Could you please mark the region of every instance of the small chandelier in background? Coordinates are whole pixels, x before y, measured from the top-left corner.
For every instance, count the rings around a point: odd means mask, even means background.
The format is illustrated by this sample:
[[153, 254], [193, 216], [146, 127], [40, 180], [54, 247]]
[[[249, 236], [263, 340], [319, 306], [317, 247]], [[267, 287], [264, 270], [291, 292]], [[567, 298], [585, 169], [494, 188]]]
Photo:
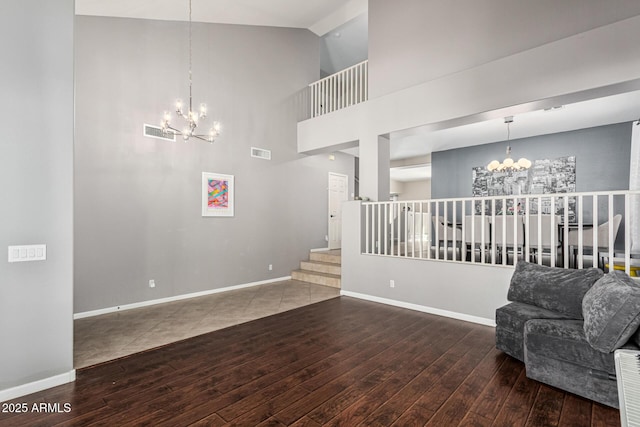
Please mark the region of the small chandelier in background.
[[165, 111], [161, 126], [163, 134], [167, 136], [177, 135], [181, 135], [185, 142], [191, 138], [195, 138], [213, 143], [219, 135], [221, 131], [221, 124], [216, 120], [207, 134], [197, 134], [196, 130], [199, 120], [204, 120], [207, 115], [207, 108], [206, 104], [202, 103], [198, 112], [193, 110], [192, 91], [192, 11], [191, 0], [189, 0], [189, 100], [188, 111], [184, 112], [182, 100], [176, 100], [175, 111], [178, 117], [183, 118], [186, 122], [182, 130], [172, 127], [171, 122], [171, 114]]
[[[520, 158], [516, 163], [511, 157], [511, 147], [507, 145], [506, 154], [506, 158], [501, 162], [494, 160], [490, 162], [487, 166], [488, 171], [494, 172], [509, 171], [516, 171], [520, 170], [527, 169], [532, 165], [531, 161], [525, 158]], [[505, 117], [504, 121], [507, 125], [507, 143], [510, 139], [510, 125], [513, 121], [513, 116]]]

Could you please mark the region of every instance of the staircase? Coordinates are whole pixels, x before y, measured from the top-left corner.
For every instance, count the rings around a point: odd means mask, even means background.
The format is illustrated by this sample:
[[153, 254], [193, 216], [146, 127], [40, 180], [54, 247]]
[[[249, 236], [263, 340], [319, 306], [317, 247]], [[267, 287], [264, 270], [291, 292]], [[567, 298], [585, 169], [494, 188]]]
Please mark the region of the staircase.
[[300, 265], [300, 269], [292, 271], [291, 278], [295, 280], [333, 287], [337, 288], [341, 288], [341, 249], [332, 250], [317, 252], [310, 252], [309, 261], [301, 261]]

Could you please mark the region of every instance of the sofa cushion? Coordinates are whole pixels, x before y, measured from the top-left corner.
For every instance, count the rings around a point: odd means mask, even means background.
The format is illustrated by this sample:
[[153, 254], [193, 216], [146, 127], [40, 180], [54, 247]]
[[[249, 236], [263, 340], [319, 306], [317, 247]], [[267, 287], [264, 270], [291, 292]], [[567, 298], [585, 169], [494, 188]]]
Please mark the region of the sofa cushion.
[[496, 347], [500, 350], [519, 360], [524, 362], [524, 327], [526, 322], [532, 319], [567, 319], [566, 315], [531, 305], [517, 302], [513, 302], [496, 310]]
[[574, 319], [582, 319], [582, 300], [585, 294], [597, 280], [603, 276], [603, 271], [596, 269], [568, 269], [538, 265], [524, 261], [517, 262], [515, 271], [511, 279], [508, 295], [508, 300], [531, 304], [549, 310], [558, 312]]
[[640, 288], [625, 272], [615, 271], [606, 275], [595, 283], [591, 289], [587, 292], [583, 300], [584, 331], [589, 344], [594, 348], [605, 353], [609, 353], [622, 346], [634, 335], [640, 324]]
[[569, 316], [553, 311], [527, 304], [517, 302], [513, 302], [502, 307], [496, 310], [496, 325], [501, 328], [517, 331], [522, 334], [524, 333], [524, 328], [526, 321], [534, 319], [572, 319]]
[[540, 354], [546, 357], [574, 364], [585, 368], [585, 375], [590, 369], [611, 374], [615, 374], [614, 354], [600, 352], [592, 347], [586, 339], [582, 320], [533, 319], [525, 324], [525, 345], [527, 354], [532, 353]]

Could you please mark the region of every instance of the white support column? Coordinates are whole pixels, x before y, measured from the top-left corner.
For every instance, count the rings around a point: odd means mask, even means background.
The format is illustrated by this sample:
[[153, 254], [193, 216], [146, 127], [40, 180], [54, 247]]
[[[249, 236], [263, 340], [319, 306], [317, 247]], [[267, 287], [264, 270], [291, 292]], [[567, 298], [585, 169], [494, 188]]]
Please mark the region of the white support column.
[[373, 135], [360, 138], [359, 152], [360, 158], [359, 164], [360, 169], [359, 184], [360, 182], [359, 192], [362, 197], [368, 197], [374, 201], [385, 201], [389, 200], [390, 192], [390, 143], [388, 138], [381, 136]]
[[[629, 190], [640, 190], [640, 120], [632, 123], [632, 136], [630, 162], [630, 175]], [[632, 245], [631, 252], [640, 252], [640, 196], [630, 196], [630, 219], [625, 219], [625, 223], [631, 227], [631, 241]]]

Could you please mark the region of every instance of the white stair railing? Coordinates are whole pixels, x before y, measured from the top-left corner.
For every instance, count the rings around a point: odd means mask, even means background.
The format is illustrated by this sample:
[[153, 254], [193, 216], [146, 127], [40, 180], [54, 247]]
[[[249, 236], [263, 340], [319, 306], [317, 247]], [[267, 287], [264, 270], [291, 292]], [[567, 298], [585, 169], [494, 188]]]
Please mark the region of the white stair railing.
[[368, 61], [366, 60], [332, 75], [326, 77], [309, 85], [311, 117], [315, 117], [357, 104], [368, 100]]
[[640, 196], [640, 191], [616, 191], [462, 198], [391, 202], [363, 202], [363, 254], [497, 265], [512, 265], [520, 259], [541, 264], [574, 268], [600, 267], [606, 269], [621, 269], [633, 277], [640, 277], [640, 254], [631, 251], [630, 221], [634, 198]]

